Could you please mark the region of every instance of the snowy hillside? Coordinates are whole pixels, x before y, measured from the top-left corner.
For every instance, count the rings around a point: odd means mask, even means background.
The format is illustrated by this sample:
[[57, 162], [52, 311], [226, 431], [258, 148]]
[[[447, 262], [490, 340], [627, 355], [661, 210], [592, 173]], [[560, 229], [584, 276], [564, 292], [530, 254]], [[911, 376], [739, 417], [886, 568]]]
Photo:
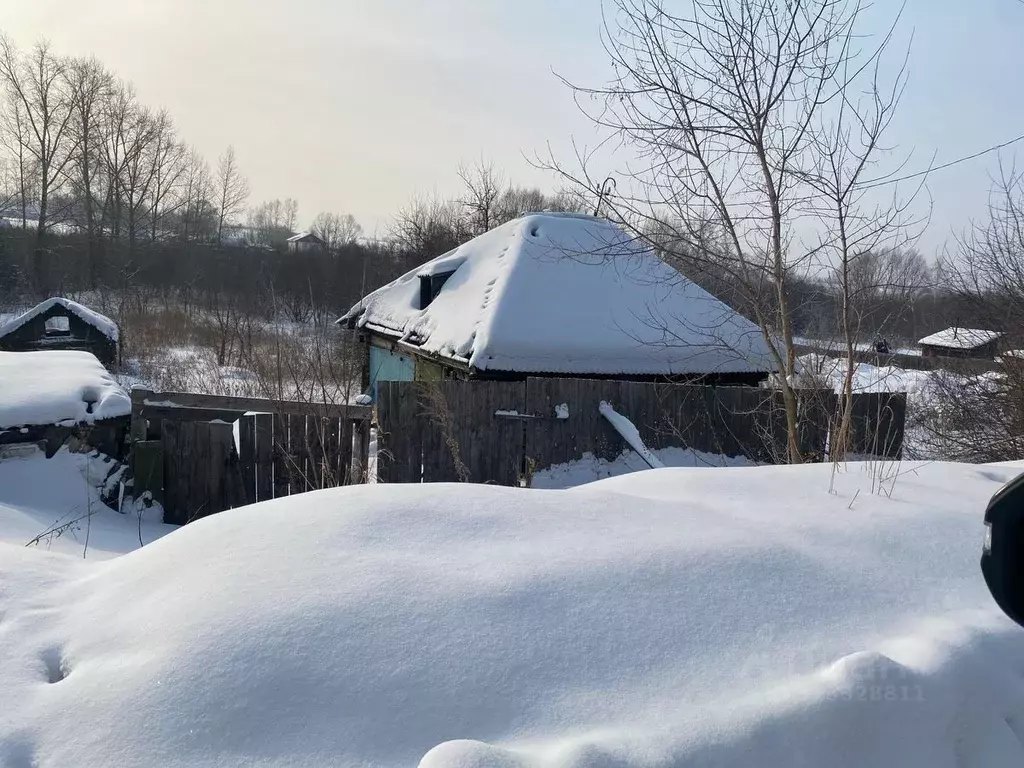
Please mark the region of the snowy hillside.
[[560, 492], [477, 486], [367, 486], [305, 494], [206, 518], [121, 557], [101, 563], [0, 543], [0, 764], [7, 766], [421, 766], [425, 768], [628, 768], [643, 766], [877, 766], [971, 768], [1024, 764], [1024, 633], [999, 614], [978, 572], [985, 500], [1016, 471], [1008, 466], [910, 465], [877, 496], [866, 465], [852, 465], [829, 494], [830, 466], [655, 470]]

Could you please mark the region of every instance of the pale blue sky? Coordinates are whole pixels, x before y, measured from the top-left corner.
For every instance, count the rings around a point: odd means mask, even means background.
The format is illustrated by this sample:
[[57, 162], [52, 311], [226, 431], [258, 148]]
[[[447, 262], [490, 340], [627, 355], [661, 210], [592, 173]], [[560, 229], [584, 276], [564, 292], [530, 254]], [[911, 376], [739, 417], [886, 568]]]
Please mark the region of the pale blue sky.
[[[24, 46], [45, 35], [61, 53], [96, 55], [121, 76], [134, 82], [145, 102], [171, 110], [183, 136], [212, 159], [232, 143], [253, 185], [253, 200], [290, 196], [298, 198], [303, 222], [322, 210], [351, 211], [371, 233], [414, 193], [457, 189], [456, 164], [485, 156], [517, 181], [551, 187], [553, 183], [524, 160], [550, 143], [565, 149], [571, 136], [590, 140], [593, 134], [551, 69], [588, 83], [601, 83], [607, 72], [598, 37], [601, 4], [596, 0], [433, 0], [31, 0], [1, 0], [0, 27]], [[939, 163], [1024, 133], [1024, 108], [1019, 80], [1024, 69], [1024, 4], [1017, 0], [908, 0], [901, 29], [904, 39], [913, 30], [909, 85], [889, 140], [904, 152], [913, 151], [912, 169], [925, 166], [935, 151]], [[921, 246], [930, 255], [983, 208], [996, 155], [934, 175], [928, 190], [934, 202], [932, 222]], [[892, 0], [877, 0], [871, 18], [890, 18], [899, 5]]]

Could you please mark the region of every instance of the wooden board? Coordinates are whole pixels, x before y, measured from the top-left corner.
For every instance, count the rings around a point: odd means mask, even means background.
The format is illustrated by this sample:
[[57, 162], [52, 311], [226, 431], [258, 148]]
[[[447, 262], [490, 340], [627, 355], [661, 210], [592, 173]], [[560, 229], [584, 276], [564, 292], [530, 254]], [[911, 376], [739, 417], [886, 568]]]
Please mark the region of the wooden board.
[[243, 503], [232, 426], [223, 423], [165, 421], [163, 425], [164, 467], [165, 484], [164, 521], [172, 524], [183, 525], [196, 519], [228, 509]]
[[238, 425], [239, 437], [239, 470], [241, 478], [241, 491], [246, 503], [251, 504], [257, 502], [256, 483], [256, 449], [255, 416], [247, 416], [241, 418]]
[[291, 471], [289, 453], [289, 427], [287, 414], [275, 414], [273, 418], [272, 443], [273, 485], [273, 498], [280, 498], [290, 495], [290, 483]]
[[274, 498], [274, 466], [273, 427], [274, 417], [270, 414], [257, 414], [250, 417], [254, 422], [255, 444], [255, 473], [256, 497], [259, 502]]

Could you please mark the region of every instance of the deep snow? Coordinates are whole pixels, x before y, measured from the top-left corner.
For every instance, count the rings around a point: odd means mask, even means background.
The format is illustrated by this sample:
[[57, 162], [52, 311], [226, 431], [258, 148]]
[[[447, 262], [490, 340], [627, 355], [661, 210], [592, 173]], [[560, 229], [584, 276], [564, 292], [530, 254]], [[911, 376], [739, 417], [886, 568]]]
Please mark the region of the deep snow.
[[127, 500], [121, 514], [105, 506], [100, 498], [105, 482], [117, 486], [119, 465], [97, 452], [86, 454], [70, 452], [65, 446], [49, 459], [33, 445], [0, 447], [0, 542], [22, 547], [38, 538], [32, 547], [90, 559], [110, 558], [141, 547], [140, 542], [147, 543], [171, 531], [175, 527], [162, 525], [162, 509]]
[[130, 398], [93, 354], [81, 351], [0, 352], [0, 429], [21, 427], [26, 425], [81, 424], [128, 415], [132, 411]]
[[1000, 616], [978, 571], [984, 503], [1016, 470], [1010, 466], [904, 465], [888, 496], [870, 495], [872, 465], [849, 465], [829, 494], [830, 466], [653, 470], [560, 492], [478, 486], [367, 486], [303, 494], [205, 518], [123, 557], [98, 564], [0, 544], [0, 764], [15, 766], [410, 766], [458, 768], [631, 768], [635, 766], [785, 766], [963, 768], [1021, 765], [1024, 760], [1024, 632]]

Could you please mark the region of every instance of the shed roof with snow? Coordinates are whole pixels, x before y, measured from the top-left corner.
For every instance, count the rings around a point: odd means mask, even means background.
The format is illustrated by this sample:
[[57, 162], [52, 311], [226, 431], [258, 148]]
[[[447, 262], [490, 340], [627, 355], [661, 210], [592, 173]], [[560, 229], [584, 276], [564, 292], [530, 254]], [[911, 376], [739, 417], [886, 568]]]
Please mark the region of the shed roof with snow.
[[769, 372], [776, 369], [760, 329], [658, 258], [656, 254], [607, 220], [576, 214], [528, 214], [492, 230], [402, 276], [359, 301], [340, 321], [408, 344], [426, 354], [481, 370], [580, 375], [656, 375]]
[[42, 302], [31, 309], [0, 325], [0, 350], [15, 352], [50, 350], [77, 350], [90, 352], [106, 365], [112, 368], [119, 362], [118, 344], [119, 332], [117, 325], [110, 319], [72, 300], [61, 297], [54, 297]]
[[13, 428], [44, 425], [72, 426], [111, 418], [127, 416], [131, 410], [130, 398], [93, 354], [80, 351], [0, 352], [0, 430]]
[[919, 345], [962, 350], [969, 350], [978, 348], [997, 340], [1003, 336], [1002, 332], [978, 329], [951, 327], [928, 336], [918, 341]]
[[61, 297], [52, 297], [40, 303], [31, 309], [0, 325], [0, 338], [8, 335], [19, 329], [34, 319], [45, 314], [56, 307], [60, 307], [73, 314], [86, 323], [93, 327], [110, 340], [115, 342], [119, 341], [119, 330], [117, 325], [109, 318], [75, 301]]
[[315, 234], [308, 232], [302, 232], [292, 236], [287, 239], [287, 243], [307, 243], [319, 245], [324, 245], [326, 244], [324, 240]]

